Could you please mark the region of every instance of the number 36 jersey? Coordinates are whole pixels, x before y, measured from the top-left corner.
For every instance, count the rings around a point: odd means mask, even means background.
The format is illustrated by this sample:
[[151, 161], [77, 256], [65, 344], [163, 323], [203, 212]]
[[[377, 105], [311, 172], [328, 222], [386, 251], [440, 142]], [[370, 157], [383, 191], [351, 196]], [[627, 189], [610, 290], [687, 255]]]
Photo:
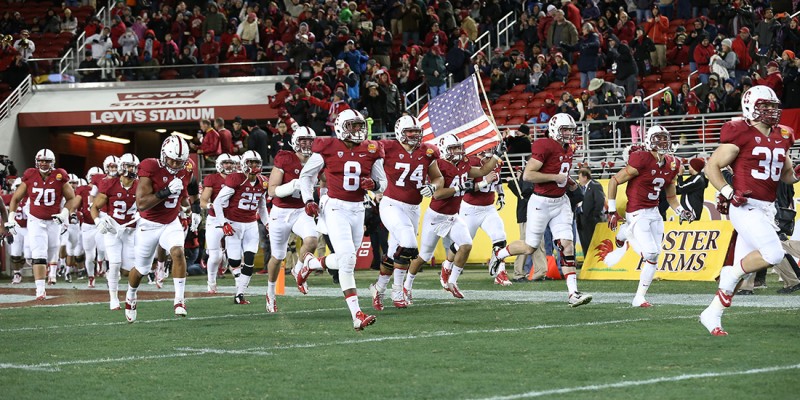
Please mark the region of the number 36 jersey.
[[650, 151], [637, 151], [630, 154], [629, 158], [628, 165], [638, 171], [638, 175], [634, 177], [627, 183], [626, 192], [628, 201], [626, 208], [626, 213], [631, 213], [643, 209], [653, 208], [658, 206], [660, 193], [664, 187], [669, 185], [675, 180], [680, 167], [679, 161], [674, 157], [666, 155], [662, 164], [659, 165], [655, 156]]
[[417, 205], [421, 203], [422, 197], [420, 190], [428, 180], [428, 167], [439, 158], [439, 151], [431, 144], [423, 143], [410, 153], [396, 140], [381, 140], [385, 151], [384, 168], [388, 183], [384, 195], [392, 199], [408, 204]]
[[362, 202], [366, 193], [360, 186], [360, 180], [371, 176], [372, 168], [377, 160], [384, 158], [384, 150], [382, 144], [376, 141], [366, 140], [350, 149], [345, 144], [341, 139], [330, 137], [324, 137], [315, 139], [311, 151], [320, 155], [324, 162], [329, 197], [350, 202]]
[[63, 169], [59, 168], [52, 170], [48, 176], [43, 179], [38, 169], [34, 168], [29, 168], [25, 172], [21, 181], [26, 184], [27, 190], [27, 196], [30, 202], [30, 215], [42, 220], [50, 220], [53, 214], [57, 214], [61, 211], [63, 195], [63, 185], [68, 182], [68, 173]]
[[794, 133], [792, 129], [782, 125], [774, 126], [767, 137], [755, 128], [749, 125], [743, 120], [727, 121], [722, 127], [720, 133], [720, 142], [736, 145], [739, 149], [737, 157], [731, 164], [733, 171], [733, 188], [738, 191], [752, 191], [752, 198], [768, 202], [774, 202], [776, 198], [778, 185], [788, 151], [794, 140]]

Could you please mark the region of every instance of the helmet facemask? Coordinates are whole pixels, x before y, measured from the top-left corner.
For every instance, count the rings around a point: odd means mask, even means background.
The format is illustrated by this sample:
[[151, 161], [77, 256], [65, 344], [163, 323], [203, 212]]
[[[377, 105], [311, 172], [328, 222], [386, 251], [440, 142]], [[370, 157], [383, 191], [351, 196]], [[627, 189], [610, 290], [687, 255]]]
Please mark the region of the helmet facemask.
[[447, 147], [446, 152], [446, 159], [451, 162], [456, 163], [460, 162], [464, 157], [464, 149], [463, 144], [459, 143], [458, 144], [454, 144]]
[[763, 123], [771, 127], [775, 126], [780, 123], [780, 119], [783, 111], [780, 108], [780, 103], [775, 102], [764, 99], [761, 99], [756, 101], [753, 112], [754, 121]]
[[356, 143], [360, 143], [366, 139], [367, 132], [366, 123], [363, 119], [352, 119], [344, 122], [342, 127], [344, 132], [344, 140], [350, 141]]
[[650, 138], [650, 146], [649, 150], [658, 152], [658, 154], [663, 155], [668, 154], [671, 150], [671, 138], [669, 133], [665, 131], [661, 131], [652, 134]]
[[127, 162], [121, 162], [120, 165], [121, 170], [120, 173], [121, 176], [126, 178], [133, 179], [137, 178], [138, 174], [138, 164]]
[[302, 137], [297, 139], [297, 142], [294, 150], [304, 156], [312, 156], [312, 149], [314, 138], [310, 137]]
[[558, 134], [556, 140], [563, 144], [571, 144], [575, 143], [576, 134], [576, 128], [573, 124], [573, 126], [562, 126], [558, 128]]
[[417, 128], [407, 128], [402, 130], [399, 140], [400, 142], [409, 146], [415, 149], [419, 147], [422, 141], [422, 131]]
[[54, 160], [47, 158], [40, 158], [36, 160], [36, 164], [38, 169], [41, 173], [46, 174], [50, 172], [54, 169]]

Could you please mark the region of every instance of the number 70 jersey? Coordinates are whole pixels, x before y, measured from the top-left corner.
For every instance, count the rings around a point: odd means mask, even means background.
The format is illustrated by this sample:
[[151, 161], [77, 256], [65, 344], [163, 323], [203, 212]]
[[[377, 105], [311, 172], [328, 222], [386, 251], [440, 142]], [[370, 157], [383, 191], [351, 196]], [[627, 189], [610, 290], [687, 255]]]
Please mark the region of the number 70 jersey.
[[428, 182], [428, 170], [431, 164], [439, 158], [439, 152], [432, 144], [424, 143], [410, 153], [396, 140], [381, 140], [385, 150], [384, 167], [388, 183], [384, 195], [390, 198], [407, 204], [418, 205], [423, 200], [419, 190]]
[[51, 171], [49, 175], [43, 179], [37, 168], [28, 168], [23, 175], [22, 182], [26, 184], [27, 194], [30, 204], [30, 215], [42, 220], [50, 220], [53, 214], [59, 213], [62, 207], [63, 191], [64, 184], [68, 182], [68, 173], [63, 169], [58, 168]]

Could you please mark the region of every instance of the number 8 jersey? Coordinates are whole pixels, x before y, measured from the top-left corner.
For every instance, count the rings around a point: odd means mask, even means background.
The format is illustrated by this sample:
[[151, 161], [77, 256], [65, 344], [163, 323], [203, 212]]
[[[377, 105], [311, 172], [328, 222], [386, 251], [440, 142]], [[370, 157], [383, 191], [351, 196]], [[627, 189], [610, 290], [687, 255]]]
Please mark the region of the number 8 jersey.
[[743, 192], [752, 191], [751, 197], [755, 199], [773, 203], [776, 199], [778, 185], [787, 153], [794, 140], [794, 133], [792, 129], [782, 125], [778, 125], [772, 128], [767, 137], [755, 128], [749, 125], [744, 120], [728, 121], [722, 127], [720, 133], [720, 143], [729, 143], [738, 147], [739, 151], [737, 156], [731, 164], [734, 176], [733, 181], [734, 190]]
[[663, 164], [659, 165], [655, 157], [650, 151], [637, 151], [630, 154], [628, 164], [628, 166], [636, 169], [639, 174], [631, 179], [627, 184], [626, 191], [627, 201], [626, 212], [631, 213], [643, 209], [658, 207], [660, 193], [663, 188], [673, 182], [676, 178], [680, 165], [679, 161], [675, 158], [669, 155], [664, 156]]
[[27, 190], [27, 196], [30, 202], [30, 215], [41, 220], [50, 220], [54, 214], [58, 214], [61, 210], [63, 197], [63, 189], [64, 183], [68, 182], [68, 173], [63, 169], [59, 168], [53, 169], [47, 177], [43, 178], [37, 168], [29, 168], [25, 172], [21, 181], [26, 184]]
[[378, 159], [384, 158], [384, 148], [378, 141], [366, 140], [348, 150], [344, 142], [337, 138], [329, 137], [315, 139], [311, 151], [320, 155], [324, 162], [329, 197], [350, 202], [362, 202], [366, 193], [360, 186], [360, 181], [362, 177], [366, 178], [371, 176], [373, 166]]

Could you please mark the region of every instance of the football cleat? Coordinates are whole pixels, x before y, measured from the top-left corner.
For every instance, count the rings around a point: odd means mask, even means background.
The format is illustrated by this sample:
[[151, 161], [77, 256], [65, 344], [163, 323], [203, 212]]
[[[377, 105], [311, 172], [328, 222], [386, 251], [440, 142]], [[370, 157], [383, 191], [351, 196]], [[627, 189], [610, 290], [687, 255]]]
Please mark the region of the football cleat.
[[307, 294], [308, 292], [307, 280], [310, 274], [310, 269], [305, 261], [304, 261], [302, 266], [299, 271], [300, 272], [295, 272], [293, 267], [292, 274], [296, 281], [298, 289], [302, 294]]
[[88, 280], [88, 288], [95, 288], [95, 277], [89, 277]]
[[14, 275], [12, 279], [12, 284], [18, 284], [22, 283], [22, 275], [20, 272], [16, 271], [15, 273], [14, 271]]
[[219, 278], [223, 278], [225, 273], [227, 272], [227, 267], [225, 264], [224, 266], [220, 266], [217, 272], [217, 277]]
[[490, 259], [488, 263], [489, 272], [492, 277], [495, 277], [498, 273], [500, 266], [503, 261], [503, 259], [499, 258], [496, 251], [492, 251], [492, 254]]
[[72, 283], [72, 277], [70, 273], [65, 273], [64, 275], [64, 279], [66, 283]]
[[48, 276], [48, 280], [47, 284], [50, 285], [55, 285], [56, 283], [56, 278], [52, 276], [50, 276], [49, 278]]
[[136, 300], [131, 301], [133, 300], [126, 299], [125, 310], [125, 316], [127, 320], [129, 323], [133, 323], [136, 319], [137, 315], [136, 306]]
[[109, 304], [110, 308], [110, 310], [114, 311], [122, 309], [121, 308], [120, 303], [118, 299], [112, 299]]
[[37, 296], [35, 300], [38, 301], [42, 301], [46, 300], [46, 294], [41, 294], [43, 295]]
[[455, 283], [448, 283], [447, 291], [448, 291], [456, 298], [463, 299], [464, 297], [462, 293], [460, 291], [457, 284]]
[[643, 308], [652, 307], [652, 304], [647, 301], [642, 297], [641, 297], [636, 296], [633, 300], [631, 304], [634, 307], [641, 307]]
[[187, 315], [187, 310], [185, 304], [181, 302], [174, 305], [174, 314], [177, 316], [186, 317]]
[[443, 289], [447, 290], [447, 285], [451, 271], [446, 269], [443, 267], [441, 268], [440, 277], [440, 283]]
[[641, 303], [637, 306], [633, 306], [635, 307], [648, 308], [653, 306], [652, 304], [647, 301], [645, 301]]
[[576, 307], [590, 303], [592, 299], [592, 296], [588, 294], [584, 294], [577, 291], [569, 295], [568, 304], [572, 307]]
[[278, 309], [276, 303], [276, 299], [274, 298], [270, 298], [268, 294], [266, 297], [266, 311], [269, 313], [274, 313], [278, 312]]
[[362, 311], [358, 311], [355, 318], [353, 320], [353, 326], [356, 331], [361, 331], [366, 327], [375, 323], [377, 317], [370, 315], [365, 315]]
[[376, 286], [374, 283], [369, 285], [369, 289], [371, 293], [372, 297], [372, 305], [374, 309], [381, 312], [384, 308], [382, 301], [384, 295], [378, 291]]
[[494, 283], [498, 285], [505, 286], [511, 286], [512, 284], [505, 270], [501, 270], [497, 275], [494, 280]]
[[412, 305], [413, 303], [412, 290], [410, 289], [406, 289], [404, 286], [403, 290], [403, 294], [405, 301], [407, 305]]
[[249, 304], [251, 303], [246, 299], [245, 298], [243, 293], [241, 293], [234, 296], [234, 304], [244, 305]]
[[397, 308], [407, 308], [408, 304], [403, 293], [403, 291], [399, 290], [395, 291], [394, 289], [392, 292], [392, 297], [393, 305]]
[[217, 292], [217, 287], [216, 283], [212, 284], [207, 284], [207, 293], [210, 294], [216, 294]]
[[721, 329], [723, 328], [720, 327], [716, 327], [710, 332], [712, 336], [726, 336], [729, 334], [725, 331]]

